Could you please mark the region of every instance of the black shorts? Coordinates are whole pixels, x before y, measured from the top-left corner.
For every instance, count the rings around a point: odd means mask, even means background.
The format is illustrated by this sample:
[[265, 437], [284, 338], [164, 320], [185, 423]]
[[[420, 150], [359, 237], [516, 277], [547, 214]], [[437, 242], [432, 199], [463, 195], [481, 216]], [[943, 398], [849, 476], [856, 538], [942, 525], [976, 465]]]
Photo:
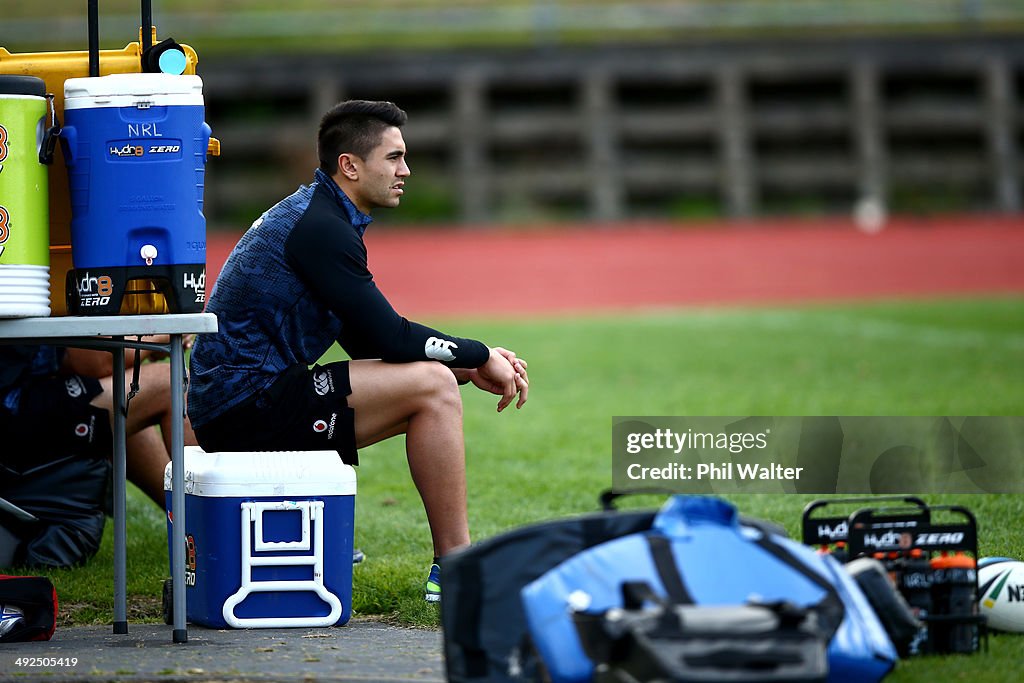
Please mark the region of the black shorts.
[[25, 472], [35, 464], [41, 464], [63, 457], [72, 456], [109, 459], [112, 453], [113, 443], [109, 411], [89, 404], [103, 391], [98, 380], [89, 377], [70, 376], [66, 377], [34, 377], [20, 387], [17, 414], [3, 417], [3, 446], [0, 450], [0, 462], [18, 471]]
[[289, 368], [266, 389], [194, 430], [198, 443], [206, 452], [304, 450], [336, 450], [346, 464], [358, 464], [354, 427], [354, 412], [348, 405], [347, 396], [351, 394], [348, 361], [340, 361], [308, 369], [302, 365]]

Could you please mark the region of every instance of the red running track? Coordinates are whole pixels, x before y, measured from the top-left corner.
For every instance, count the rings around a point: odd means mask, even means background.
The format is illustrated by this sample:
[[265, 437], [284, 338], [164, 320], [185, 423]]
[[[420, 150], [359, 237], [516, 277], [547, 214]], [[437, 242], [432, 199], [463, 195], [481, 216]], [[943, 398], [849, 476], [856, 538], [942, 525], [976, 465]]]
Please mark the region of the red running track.
[[[849, 221], [833, 220], [691, 225], [656, 223], [574, 226], [545, 229], [466, 229], [400, 230], [371, 226], [366, 236], [371, 269], [378, 285], [403, 316], [551, 314], [649, 307], [783, 304], [805, 302], [1024, 293], [1024, 217], [968, 217], [937, 220], [896, 219], [878, 234], [859, 232]], [[211, 235], [208, 244], [209, 274], [217, 274], [237, 236]]]

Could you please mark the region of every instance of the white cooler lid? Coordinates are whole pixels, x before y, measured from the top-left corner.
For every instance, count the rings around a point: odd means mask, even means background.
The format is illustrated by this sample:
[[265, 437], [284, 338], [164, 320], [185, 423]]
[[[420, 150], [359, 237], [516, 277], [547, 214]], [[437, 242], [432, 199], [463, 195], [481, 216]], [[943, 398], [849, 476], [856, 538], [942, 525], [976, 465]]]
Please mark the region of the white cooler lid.
[[170, 106], [203, 105], [202, 80], [198, 75], [175, 75], [159, 73], [134, 73], [130, 74], [114, 74], [98, 77], [77, 78], [67, 79], [64, 84], [65, 110], [72, 109], [133, 106], [143, 103], [153, 106]]
[[[200, 447], [185, 447], [185, 493], [191, 495], [210, 497], [298, 497], [356, 495], [356, 477], [354, 468], [343, 463], [336, 451], [223, 452], [206, 454]], [[164, 475], [164, 490], [171, 490], [171, 464], [167, 463]]]

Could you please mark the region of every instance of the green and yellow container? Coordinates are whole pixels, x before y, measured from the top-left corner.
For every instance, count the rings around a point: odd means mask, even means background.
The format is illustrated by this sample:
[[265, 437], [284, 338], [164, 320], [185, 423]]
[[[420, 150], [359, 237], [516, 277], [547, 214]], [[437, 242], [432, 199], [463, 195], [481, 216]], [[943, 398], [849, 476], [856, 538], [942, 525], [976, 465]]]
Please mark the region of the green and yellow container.
[[0, 317], [25, 317], [46, 316], [50, 314], [49, 241], [49, 221], [47, 167], [40, 160], [40, 149], [47, 126], [47, 104], [45, 84], [42, 79], [29, 76], [0, 75]]

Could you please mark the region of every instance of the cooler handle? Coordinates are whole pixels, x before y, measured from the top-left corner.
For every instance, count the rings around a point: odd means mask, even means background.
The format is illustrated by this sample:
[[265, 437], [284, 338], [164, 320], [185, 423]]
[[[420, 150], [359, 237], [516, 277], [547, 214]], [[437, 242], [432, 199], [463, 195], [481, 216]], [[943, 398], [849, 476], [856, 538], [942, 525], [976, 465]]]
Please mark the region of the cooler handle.
[[[280, 508], [265, 503], [245, 502], [241, 503], [241, 586], [235, 593], [227, 598], [222, 607], [222, 617], [233, 628], [252, 628], [307, 627], [330, 626], [336, 624], [343, 611], [341, 600], [324, 586], [323, 514], [324, 501], [279, 502]], [[253, 557], [251, 537], [253, 527], [266, 509], [292, 509], [306, 507], [309, 516], [304, 519], [313, 524], [314, 543], [312, 556], [301, 555]], [[330, 613], [325, 616], [276, 617], [237, 617], [234, 612], [235, 608], [252, 593], [269, 591], [286, 592], [313, 592], [331, 608]], [[273, 581], [252, 581], [252, 570], [255, 566], [306, 565], [313, 565], [313, 580]]]
[[220, 141], [216, 138], [212, 137], [212, 130], [206, 121], [201, 124], [201, 136], [199, 139], [200, 144], [199, 148], [205, 150], [204, 163], [208, 156], [220, 156]]
[[75, 152], [77, 145], [77, 129], [73, 126], [64, 126], [61, 129], [59, 138], [64, 156], [65, 163], [70, 166], [75, 162]]

